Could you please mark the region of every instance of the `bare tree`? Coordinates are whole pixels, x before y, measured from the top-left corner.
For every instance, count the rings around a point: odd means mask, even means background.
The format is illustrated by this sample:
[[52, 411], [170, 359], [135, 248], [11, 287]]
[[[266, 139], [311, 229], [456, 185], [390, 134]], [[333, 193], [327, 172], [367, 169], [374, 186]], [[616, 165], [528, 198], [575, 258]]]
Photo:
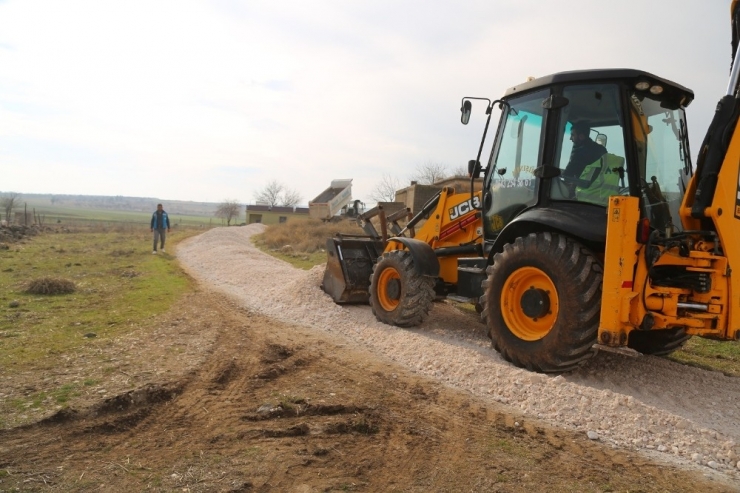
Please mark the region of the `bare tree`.
[[465, 178], [469, 178], [468, 170], [466, 165], [460, 165], [451, 169], [451, 174], [450, 176], [458, 178], [460, 177]]
[[301, 202], [302, 197], [298, 191], [292, 189], [288, 189], [285, 185], [277, 180], [272, 180], [263, 188], [255, 193], [255, 198], [257, 202], [265, 203], [271, 207], [276, 206], [286, 206], [291, 207], [296, 205]]
[[445, 165], [440, 163], [429, 162], [422, 164], [417, 166], [411, 179], [416, 181], [420, 184], [424, 184], [431, 185], [442, 179], [446, 178], [448, 175]]
[[6, 220], [9, 224], [11, 221], [11, 216], [15, 208], [18, 207], [20, 199], [20, 194], [15, 192], [7, 192], [0, 200], [0, 206], [4, 210]]
[[286, 188], [283, 192], [280, 201], [280, 205], [285, 206], [292, 207], [298, 205], [302, 201], [302, 197], [299, 192], [295, 190], [291, 190]]
[[385, 173], [370, 194], [370, 198], [378, 202], [391, 202], [395, 201], [395, 195], [397, 190], [401, 188], [401, 183], [398, 178]]
[[237, 200], [231, 200], [225, 200], [224, 202], [220, 203], [215, 213], [215, 216], [227, 220], [227, 226], [229, 226], [232, 219], [239, 217], [242, 206], [236, 201]]
[[255, 193], [255, 198], [258, 203], [260, 202], [265, 203], [271, 207], [279, 204], [280, 198], [284, 188], [283, 184], [276, 180], [272, 180], [263, 188]]

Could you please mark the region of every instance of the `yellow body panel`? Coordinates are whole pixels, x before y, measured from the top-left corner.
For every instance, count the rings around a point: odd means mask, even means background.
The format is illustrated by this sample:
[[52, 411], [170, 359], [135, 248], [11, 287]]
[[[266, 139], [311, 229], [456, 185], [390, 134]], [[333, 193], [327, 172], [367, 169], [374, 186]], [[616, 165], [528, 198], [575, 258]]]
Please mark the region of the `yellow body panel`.
[[602, 344], [617, 346], [626, 345], [628, 333], [634, 328], [630, 323], [631, 306], [637, 294], [633, 289], [634, 275], [638, 250], [635, 240], [640, 217], [639, 208], [639, 199], [632, 197], [610, 197], [608, 212], [606, 244], [602, 292], [602, 301], [598, 341]]
[[[481, 202], [481, 191], [475, 192], [472, 198], [469, 192], [457, 193], [450, 187], [445, 187], [442, 191], [436, 208], [430, 213], [429, 217], [422, 226], [416, 229], [415, 239], [423, 241], [435, 249], [482, 243], [482, 223], [480, 210]], [[445, 283], [458, 284], [457, 258], [476, 255], [468, 255], [438, 256], [440, 267], [439, 276]], [[402, 249], [403, 245], [397, 242], [390, 241], [386, 247], [386, 251]]]
[[[602, 344], [612, 346], [625, 346], [632, 330], [657, 330], [684, 327], [687, 334], [722, 339], [735, 339], [737, 333], [731, 322], [732, 309], [729, 302], [732, 285], [728, 267], [730, 260], [728, 256], [712, 253], [714, 245], [697, 238], [691, 251], [680, 251], [679, 247], [653, 246], [660, 251], [660, 256], [653, 266], [680, 266], [691, 272], [704, 272], [710, 277], [710, 287], [704, 294], [687, 288], [677, 288], [655, 285], [650, 281], [645, 253], [646, 246], [637, 241], [640, 218], [638, 197], [611, 197], [608, 212], [607, 241], [604, 262], [601, 314], [598, 341]], [[691, 305], [700, 306], [706, 309], [698, 310], [686, 307]], [[734, 239], [736, 248], [740, 244]]]

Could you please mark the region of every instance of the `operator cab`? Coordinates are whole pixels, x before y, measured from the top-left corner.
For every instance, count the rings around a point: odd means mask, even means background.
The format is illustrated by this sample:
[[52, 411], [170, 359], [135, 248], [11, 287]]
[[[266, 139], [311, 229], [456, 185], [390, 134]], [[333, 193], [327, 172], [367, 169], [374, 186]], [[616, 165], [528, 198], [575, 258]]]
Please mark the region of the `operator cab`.
[[[596, 252], [603, 252], [606, 228], [606, 207], [610, 195], [629, 195], [641, 197], [642, 216], [649, 218], [652, 226], [666, 236], [680, 229], [678, 210], [685, 187], [692, 172], [684, 108], [693, 100], [693, 92], [679, 85], [645, 72], [626, 69], [610, 69], [559, 73], [532, 80], [507, 90], [503, 98], [489, 104], [489, 113], [496, 104], [502, 109], [499, 126], [485, 170], [483, 209], [485, 238], [489, 248], [495, 251], [514, 238], [533, 232], [546, 230], [565, 233], [581, 241]], [[469, 98], [463, 98], [463, 122], [470, 109]]]

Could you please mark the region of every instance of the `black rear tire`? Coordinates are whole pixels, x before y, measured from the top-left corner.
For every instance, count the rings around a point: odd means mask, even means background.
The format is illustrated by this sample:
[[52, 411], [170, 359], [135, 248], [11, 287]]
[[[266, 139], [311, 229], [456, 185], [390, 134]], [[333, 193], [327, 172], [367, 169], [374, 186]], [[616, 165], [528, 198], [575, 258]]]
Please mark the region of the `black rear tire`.
[[660, 356], [665, 356], [670, 354], [684, 346], [691, 336], [687, 334], [683, 328], [647, 331], [634, 330], [630, 332], [628, 343], [628, 347], [634, 349], [642, 354]]
[[502, 252], [495, 255], [493, 264], [487, 268], [487, 279], [483, 282], [482, 313], [494, 348], [508, 361], [519, 367], [539, 372], [563, 372], [573, 369], [594, 355], [593, 346], [597, 341], [601, 299], [602, 268], [592, 253], [577, 242], [563, 235], [545, 232], [517, 238], [514, 243], [506, 244]]
[[395, 250], [384, 254], [375, 265], [370, 280], [370, 302], [373, 313], [380, 322], [401, 327], [410, 327], [420, 325], [428, 315], [435, 297], [434, 285], [436, 279], [418, 274], [415, 270], [412, 255], [407, 250]]

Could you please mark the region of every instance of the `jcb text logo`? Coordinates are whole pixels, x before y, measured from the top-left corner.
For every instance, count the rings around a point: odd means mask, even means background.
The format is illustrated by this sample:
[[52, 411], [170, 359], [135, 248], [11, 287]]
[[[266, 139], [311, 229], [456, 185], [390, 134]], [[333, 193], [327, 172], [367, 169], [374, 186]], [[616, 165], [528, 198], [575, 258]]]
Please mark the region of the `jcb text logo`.
[[481, 207], [479, 197], [476, 196], [471, 199], [456, 206], [451, 208], [449, 212], [450, 220], [456, 219], [472, 211]]

